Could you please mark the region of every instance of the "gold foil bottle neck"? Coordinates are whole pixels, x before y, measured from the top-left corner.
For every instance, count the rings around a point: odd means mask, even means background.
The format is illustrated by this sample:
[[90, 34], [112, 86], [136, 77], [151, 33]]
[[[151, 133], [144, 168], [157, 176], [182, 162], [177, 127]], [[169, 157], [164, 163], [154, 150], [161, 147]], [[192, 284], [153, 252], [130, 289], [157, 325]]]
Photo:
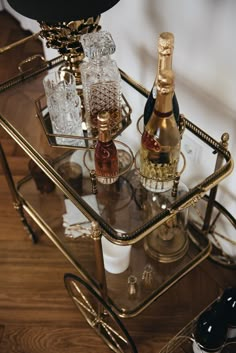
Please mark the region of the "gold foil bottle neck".
[[169, 32], [162, 32], [159, 37], [158, 42], [158, 50], [159, 54], [164, 55], [171, 55], [173, 51], [174, 47], [174, 37], [173, 33]]
[[98, 125], [98, 139], [102, 142], [107, 142], [111, 140], [112, 139], [110, 131], [110, 113], [108, 112], [100, 112], [97, 117]]
[[158, 92], [162, 95], [164, 95], [175, 92], [174, 91], [174, 83], [175, 79], [173, 71], [169, 69], [170, 70], [164, 70], [159, 73], [158, 78], [157, 86]]
[[110, 115], [109, 112], [102, 112], [100, 113], [99, 113], [97, 117], [99, 129], [101, 131], [105, 131], [109, 130]]

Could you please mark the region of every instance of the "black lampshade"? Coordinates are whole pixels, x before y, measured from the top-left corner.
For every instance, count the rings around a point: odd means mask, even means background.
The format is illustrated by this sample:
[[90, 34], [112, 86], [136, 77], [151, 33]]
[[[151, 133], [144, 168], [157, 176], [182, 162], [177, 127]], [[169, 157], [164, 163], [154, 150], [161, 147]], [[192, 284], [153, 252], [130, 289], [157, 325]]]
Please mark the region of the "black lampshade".
[[54, 1], [46, 0], [7, 0], [9, 4], [14, 10], [23, 15], [29, 18], [34, 19], [38, 21], [43, 21], [51, 23], [60, 22], [66, 22], [78, 20], [96, 16], [106, 11], [115, 5], [120, 0], [58, 0]]

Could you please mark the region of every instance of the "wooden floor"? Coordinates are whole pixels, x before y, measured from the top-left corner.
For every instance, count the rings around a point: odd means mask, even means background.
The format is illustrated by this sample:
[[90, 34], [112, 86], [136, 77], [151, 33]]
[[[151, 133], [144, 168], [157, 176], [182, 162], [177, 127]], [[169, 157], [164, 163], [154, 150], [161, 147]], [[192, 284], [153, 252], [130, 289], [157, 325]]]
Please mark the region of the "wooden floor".
[[[111, 352], [87, 324], [73, 304], [64, 287], [63, 276], [65, 272], [76, 272], [73, 268], [48, 239], [44, 234], [38, 244], [33, 244], [27, 235], [12, 204], [12, 200], [2, 171], [0, 168], [0, 353], [76, 353], [80, 352], [93, 353]], [[158, 300], [136, 318], [123, 320], [140, 353], [158, 353], [165, 343], [218, 295], [223, 288], [229, 285], [236, 285], [236, 272], [221, 267], [206, 260], [166, 293]], [[15, 144], [4, 132], [0, 130], [0, 138], [16, 180], [25, 175], [28, 171], [27, 167], [28, 159]], [[42, 51], [40, 43], [25, 46], [25, 52], [20, 54], [12, 50], [6, 56], [0, 55], [0, 80], [3, 81], [17, 70], [16, 62], [21, 60], [20, 55], [26, 56]], [[5, 12], [0, 12], [0, 48], [29, 34], [21, 30], [18, 23]]]

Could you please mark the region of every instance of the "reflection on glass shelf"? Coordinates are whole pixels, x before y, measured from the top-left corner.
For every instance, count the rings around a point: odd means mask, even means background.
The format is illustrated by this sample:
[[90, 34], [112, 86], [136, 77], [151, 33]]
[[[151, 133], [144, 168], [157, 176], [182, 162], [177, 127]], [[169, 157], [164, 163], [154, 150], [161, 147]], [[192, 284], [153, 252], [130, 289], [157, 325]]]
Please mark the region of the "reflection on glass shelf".
[[93, 241], [89, 237], [83, 238], [83, 242], [76, 242], [65, 234], [66, 229], [63, 225], [64, 220], [64, 216], [67, 212], [66, 203], [67, 200], [62, 192], [56, 187], [54, 191], [48, 194], [41, 195], [37, 189], [32, 178], [26, 178], [18, 183], [19, 192], [22, 196], [38, 215], [48, 226], [52, 234], [52, 236], [60, 240], [63, 244], [68, 254], [77, 264], [80, 263], [80, 258], [83, 258], [83, 264], [84, 268], [88, 268], [88, 271], [92, 277], [96, 278], [96, 267], [94, 257], [90, 255], [93, 254]]

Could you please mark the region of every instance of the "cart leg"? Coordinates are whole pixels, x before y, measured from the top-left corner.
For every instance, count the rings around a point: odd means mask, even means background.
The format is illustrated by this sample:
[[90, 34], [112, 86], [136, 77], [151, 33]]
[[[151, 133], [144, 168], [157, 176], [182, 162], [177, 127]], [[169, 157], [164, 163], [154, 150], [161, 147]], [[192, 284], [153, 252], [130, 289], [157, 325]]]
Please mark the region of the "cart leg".
[[[216, 197], [218, 186], [218, 185], [211, 189], [209, 196], [208, 203], [205, 215], [204, 222], [202, 229], [202, 231], [206, 234], [208, 234], [210, 230], [211, 226], [210, 224], [211, 220], [214, 203]], [[229, 135], [228, 133], [224, 133], [221, 137], [221, 143], [224, 148], [227, 148], [228, 146]], [[217, 156], [215, 168], [215, 171], [219, 169], [221, 166], [223, 162], [223, 157], [221, 153], [219, 152]]]
[[15, 208], [16, 209], [20, 217], [21, 222], [22, 222], [24, 227], [32, 240], [33, 244], [37, 242], [37, 238], [34, 232], [25, 217], [23, 207], [22, 201], [19, 195], [14, 182], [5, 154], [5, 153], [1, 144], [0, 142], [0, 162], [2, 166], [3, 171], [5, 175], [10, 192], [12, 196], [14, 209]]
[[94, 241], [94, 247], [96, 264], [97, 276], [97, 278], [99, 282], [100, 290], [102, 297], [106, 302], [107, 298], [107, 286], [106, 279], [103, 256], [101, 239], [102, 233], [98, 223], [94, 222], [92, 222], [92, 233], [91, 235]]

